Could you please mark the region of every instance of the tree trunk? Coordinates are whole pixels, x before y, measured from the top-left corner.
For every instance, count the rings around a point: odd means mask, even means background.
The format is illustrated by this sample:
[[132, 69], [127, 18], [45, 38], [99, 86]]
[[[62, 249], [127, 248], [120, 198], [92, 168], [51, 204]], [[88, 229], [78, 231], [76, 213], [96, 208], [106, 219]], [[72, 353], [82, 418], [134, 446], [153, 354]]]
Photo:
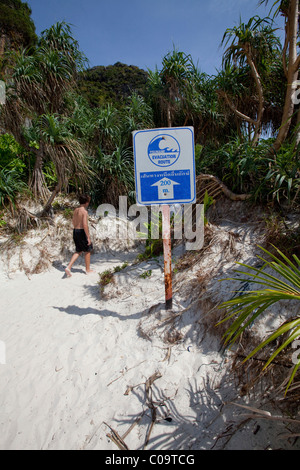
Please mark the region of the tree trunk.
[[52, 204], [55, 198], [59, 193], [61, 190], [62, 185], [59, 181], [58, 183], [54, 189], [48, 200], [45, 205], [42, 211], [41, 216], [45, 216], [49, 215], [50, 209], [51, 211]]
[[292, 116], [294, 111], [294, 98], [297, 85], [299, 62], [299, 57], [297, 57], [297, 37], [298, 31], [299, 9], [299, 5], [298, 0], [291, 0], [288, 15], [288, 26], [286, 29], [288, 36], [287, 40], [288, 44], [289, 52], [288, 68], [287, 73], [287, 89], [281, 125], [274, 146], [274, 150], [278, 151], [285, 140], [288, 134], [290, 128]]
[[243, 120], [249, 123], [249, 130], [251, 124], [254, 129], [254, 134], [251, 140], [251, 144], [254, 148], [257, 144], [261, 135], [262, 121], [264, 110], [264, 104], [263, 87], [261, 81], [260, 76], [252, 59], [251, 54], [251, 47], [249, 43], [246, 43], [243, 47], [244, 52], [246, 56], [249, 67], [250, 67], [251, 73], [254, 79], [258, 94], [259, 102], [256, 119], [251, 118], [248, 116], [240, 112], [230, 101], [225, 91], [221, 91], [220, 94], [225, 97], [226, 102], [236, 115]]
[[40, 197], [45, 202], [49, 197], [50, 192], [47, 187], [44, 176], [42, 171], [43, 161], [43, 148], [42, 144], [36, 153], [36, 159], [35, 164], [31, 178], [29, 184], [34, 196], [36, 199]]
[[1, 34], [0, 39], [0, 57], [1, 59], [4, 58], [5, 46], [6, 40], [6, 36], [3, 34]]
[[261, 134], [261, 129], [262, 119], [264, 111], [264, 104], [263, 89], [261, 81], [259, 74], [251, 57], [251, 53], [250, 44], [248, 47], [246, 44], [246, 50], [245, 48], [248, 63], [250, 67], [256, 86], [258, 92], [259, 100], [259, 105], [256, 120], [254, 124], [254, 135], [252, 141], [252, 146], [257, 145]]
[[171, 111], [171, 107], [169, 103], [168, 102], [167, 111], [167, 119], [168, 127], [172, 127]]
[[[219, 94], [224, 97], [227, 103], [230, 108], [236, 115], [236, 116], [249, 124], [249, 131], [251, 128], [251, 126], [253, 126], [255, 130], [254, 135], [251, 142], [252, 146], [254, 146], [257, 144], [259, 136], [260, 136], [260, 123], [246, 115], [240, 112], [231, 102], [226, 93], [222, 89], [221, 91], [220, 89]], [[250, 134], [249, 136], [249, 141], [250, 139]]]

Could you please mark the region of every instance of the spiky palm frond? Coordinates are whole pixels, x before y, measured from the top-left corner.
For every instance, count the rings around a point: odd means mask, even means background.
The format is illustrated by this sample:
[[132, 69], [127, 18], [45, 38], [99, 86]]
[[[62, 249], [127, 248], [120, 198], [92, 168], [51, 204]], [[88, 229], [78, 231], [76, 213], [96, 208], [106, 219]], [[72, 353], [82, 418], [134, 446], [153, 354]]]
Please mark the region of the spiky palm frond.
[[64, 186], [71, 175], [76, 175], [76, 178], [83, 183], [87, 183], [92, 174], [91, 170], [87, 161], [86, 149], [79, 139], [76, 139], [69, 127], [70, 123], [69, 118], [60, 116], [55, 114], [44, 114], [39, 117], [38, 122], [38, 129], [40, 140], [45, 144], [45, 154], [54, 162], [58, 180]]
[[131, 136], [131, 132], [135, 130], [144, 129], [154, 127], [153, 116], [153, 112], [150, 106], [145, 102], [144, 98], [140, 96], [136, 93], [133, 93], [129, 98], [127, 106], [125, 106], [124, 112], [122, 118], [122, 126], [124, 129], [124, 133]]
[[272, 55], [280, 46], [280, 41], [274, 34], [276, 30], [272, 28], [272, 20], [269, 18], [262, 18], [255, 16], [249, 19], [248, 23], [243, 23], [241, 19], [239, 25], [232, 28], [228, 28], [224, 33], [221, 44], [225, 46], [226, 48], [223, 59], [223, 63], [225, 67], [233, 63], [239, 62], [242, 67], [245, 63], [249, 54], [255, 62], [257, 66], [264, 60], [266, 56]]
[[128, 195], [134, 188], [134, 178], [133, 157], [132, 148], [123, 148], [121, 145], [116, 147], [112, 153], [106, 154], [99, 149], [98, 155], [92, 160], [92, 167], [102, 181], [103, 190], [101, 191], [106, 202], [117, 205], [119, 201], [119, 196]]
[[62, 56], [66, 57], [70, 65], [72, 65], [73, 69], [77, 71], [83, 71], [88, 61], [83, 52], [79, 48], [79, 44], [77, 40], [72, 36], [71, 26], [64, 21], [60, 21], [62, 22], [58, 22], [42, 32], [39, 41], [39, 47], [43, 48], [45, 47], [57, 52]]
[[[296, 300], [300, 301], [300, 259], [295, 255], [293, 255], [294, 263], [286, 257], [280, 250], [276, 249], [279, 257], [263, 248], [259, 247], [271, 258], [271, 261], [258, 256], [259, 259], [264, 262], [263, 267], [259, 269], [243, 263], [236, 263], [250, 270], [247, 274], [250, 278], [248, 282], [265, 286], [260, 290], [254, 290], [238, 296], [221, 304], [220, 308], [224, 308], [228, 311], [228, 315], [219, 324], [229, 320], [234, 320], [225, 333], [225, 345], [233, 344], [248, 327], [272, 305], [281, 300]], [[300, 336], [300, 317], [286, 322], [281, 326], [265, 340], [258, 345], [247, 357], [244, 361], [247, 361], [268, 344], [284, 335], [288, 334], [288, 338], [284, 340], [283, 344], [276, 349], [266, 363], [264, 370], [276, 358], [278, 354], [286, 348], [296, 339]], [[294, 366], [286, 390], [286, 394], [290, 386], [300, 365], [300, 358]], [[236, 272], [245, 275], [244, 271], [237, 270]], [[230, 280], [240, 280], [235, 277]], [[267, 267], [271, 272], [266, 271]]]
[[3, 206], [7, 201], [13, 208], [16, 198], [16, 196], [24, 190], [27, 186], [23, 180], [20, 171], [16, 168], [2, 168], [0, 171], [0, 206]]

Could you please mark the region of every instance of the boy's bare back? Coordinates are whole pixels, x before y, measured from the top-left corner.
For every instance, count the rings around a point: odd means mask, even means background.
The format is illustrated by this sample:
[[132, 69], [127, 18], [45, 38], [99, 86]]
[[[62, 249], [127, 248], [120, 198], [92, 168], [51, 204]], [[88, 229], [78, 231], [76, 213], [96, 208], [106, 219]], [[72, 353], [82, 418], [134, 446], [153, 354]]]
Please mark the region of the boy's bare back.
[[83, 208], [85, 207], [80, 207], [76, 209], [75, 210], [73, 216], [73, 223], [74, 229], [85, 229], [87, 224], [87, 211]]

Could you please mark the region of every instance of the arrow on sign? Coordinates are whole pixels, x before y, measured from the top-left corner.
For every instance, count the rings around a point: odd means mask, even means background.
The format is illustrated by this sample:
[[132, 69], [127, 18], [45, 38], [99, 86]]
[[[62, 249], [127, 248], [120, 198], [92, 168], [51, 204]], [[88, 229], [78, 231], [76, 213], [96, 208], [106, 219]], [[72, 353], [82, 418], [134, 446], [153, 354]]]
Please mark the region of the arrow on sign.
[[174, 185], [180, 185], [180, 183], [178, 183], [168, 178], [164, 177], [164, 178], [158, 181], [151, 186], [157, 186], [158, 188], [158, 199], [174, 199]]

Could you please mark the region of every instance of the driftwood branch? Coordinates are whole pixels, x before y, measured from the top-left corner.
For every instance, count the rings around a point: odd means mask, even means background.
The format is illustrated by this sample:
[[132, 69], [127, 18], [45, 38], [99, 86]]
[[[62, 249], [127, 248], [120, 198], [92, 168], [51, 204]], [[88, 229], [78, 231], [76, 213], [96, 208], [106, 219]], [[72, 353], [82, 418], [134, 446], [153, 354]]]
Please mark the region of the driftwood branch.
[[218, 184], [218, 185], [222, 191], [225, 195], [227, 197], [231, 200], [236, 201], [243, 201], [247, 200], [252, 196], [249, 194], [236, 194], [231, 191], [227, 187], [220, 179], [215, 176], [207, 174], [200, 174], [197, 178], [197, 182], [201, 183], [201, 181], [208, 180], [213, 181]]
[[111, 434], [107, 434], [107, 437], [113, 441], [117, 446], [120, 450], [129, 450], [128, 446], [126, 444], [122, 438], [118, 433], [118, 432], [105, 422], [103, 423], [111, 430]]
[[[163, 376], [157, 371], [146, 380], [145, 385], [146, 403], [148, 408], [151, 412], [151, 422], [148, 431], [146, 435], [144, 444], [143, 448], [144, 450], [149, 442], [151, 433], [157, 417], [156, 408], [155, 404], [152, 399], [152, 391], [151, 387], [156, 380]], [[124, 434], [121, 437], [118, 432], [105, 422], [103, 423], [110, 429], [111, 433], [106, 434], [108, 438], [112, 440], [117, 446], [121, 450], [130, 450], [125, 442], [125, 439], [132, 430], [141, 420], [146, 413], [147, 410], [144, 410], [135, 420]], [[125, 395], [128, 395], [134, 387], [131, 386], [126, 389]]]

